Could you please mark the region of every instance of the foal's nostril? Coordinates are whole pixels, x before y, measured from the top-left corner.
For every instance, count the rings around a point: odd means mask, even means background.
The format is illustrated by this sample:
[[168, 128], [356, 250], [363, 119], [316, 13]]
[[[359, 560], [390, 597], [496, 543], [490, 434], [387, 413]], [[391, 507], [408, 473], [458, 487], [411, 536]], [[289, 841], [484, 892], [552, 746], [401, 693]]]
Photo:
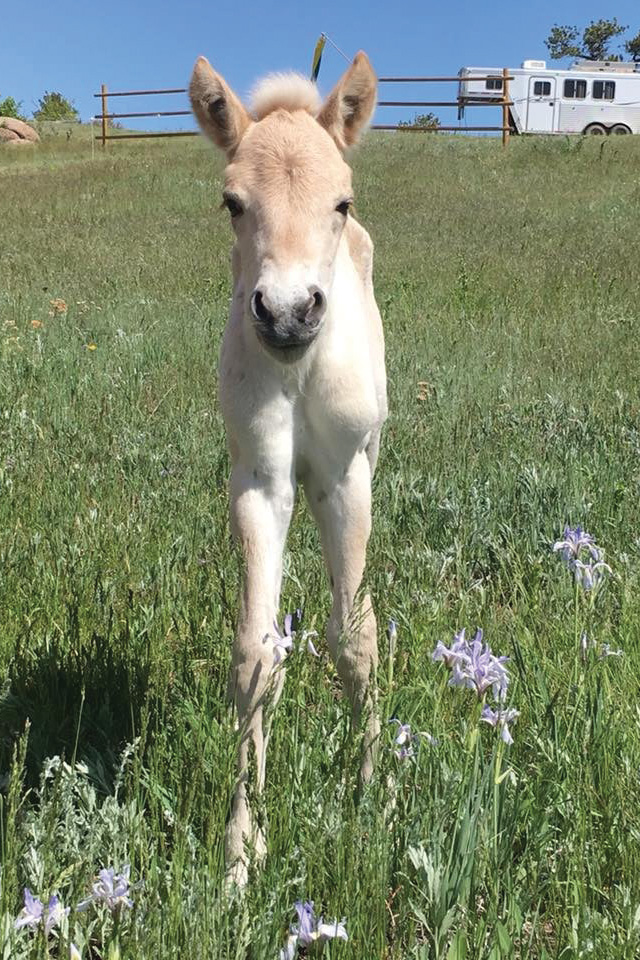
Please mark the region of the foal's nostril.
[[265, 305], [263, 295], [260, 290], [255, 290], [251, 298], [251, 309], [256, 319], [263, 323], [273, 323], [274, 317]]
[[309, 304], [308, 317], [319, 320], [324, 312], [326, 305], [326, 299], [324, 294], [319, 287], [314, 286], [309, 288], [310, 299]]

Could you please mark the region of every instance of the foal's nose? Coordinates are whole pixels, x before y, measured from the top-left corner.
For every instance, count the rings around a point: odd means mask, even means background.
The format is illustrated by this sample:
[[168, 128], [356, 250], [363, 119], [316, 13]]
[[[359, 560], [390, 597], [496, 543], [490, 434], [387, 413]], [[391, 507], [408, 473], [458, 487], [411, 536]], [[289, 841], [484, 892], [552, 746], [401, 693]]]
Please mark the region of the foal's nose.
[[254, 316], [260, 323], [266, 326], [274, 326], [278, 322], [294, 320], [301, 324], [311, 327], [319, 322], [326, 308], [326, 297], [318, 286], [312, 285], [308, 289], [306, 298], [297, 298], [288, 303], [280, 301], [276, 304], [271, 301], [263, 288], [256, 288], [251, 297], [251, 309]]

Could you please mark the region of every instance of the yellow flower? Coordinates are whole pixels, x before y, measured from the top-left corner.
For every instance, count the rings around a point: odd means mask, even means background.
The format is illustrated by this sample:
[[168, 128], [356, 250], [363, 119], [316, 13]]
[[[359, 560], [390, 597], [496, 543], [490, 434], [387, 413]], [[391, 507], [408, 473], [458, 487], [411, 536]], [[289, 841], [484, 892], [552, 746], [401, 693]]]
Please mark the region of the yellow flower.
[[87, 349], [91, 351], [95, 351], [97, 349], [97, 345], [93, 342], [89, 342], [86, 346]]

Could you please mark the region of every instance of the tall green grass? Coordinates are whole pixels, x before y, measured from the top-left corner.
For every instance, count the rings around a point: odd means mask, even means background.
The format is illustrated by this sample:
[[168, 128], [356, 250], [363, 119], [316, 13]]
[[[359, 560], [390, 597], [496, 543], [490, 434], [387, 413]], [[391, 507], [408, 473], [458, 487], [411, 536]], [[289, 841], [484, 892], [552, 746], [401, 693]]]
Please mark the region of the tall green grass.
[[[240, 568], [228, 528], [224, 433], [216, 397], [216, 358], [230, 298], [230, 230], [219, 206], [222, 162], [200, 141], [116, 145], [91, 160], [86, 143], [52, 141], [29, 153], [2, 151], [0, 168], [0, 655], [4, 679], [0, 699], [0, 955], [3, 960], [67, 955], [71, 938], [87, 957], [277, 958], [298, 898], [314, 899], [318, 913], [345, 919], [350, 941], [326, 946], [325, 956], [364, 959], [635, 958], [640, 930], [639, 499], [640, 495], [639, 146], [635, 138], [519, 140], [504, 153], [494, 141], [371, 135], [354, 159], [357, 212], [376, 242], [376, 292], [385, 323], [391, 410], [375, 484], [375, 517], [367, 575], [380, 625], [379, 710], [437, 738], [422, 738], [416, 757], [399, 763], [393, 752], [393, 727], [385, 723], [375, 781], [357, 797], [358, 741], [324, 644], [318, 662], [299, 650], [288, 659], [286, 688], [274, 720], [263, 809], [269, 824], [267, 862], [253, 870], [245, 898], [229, 901], [223, 892], [223, 832], [233, 785], [236, 735], [224, 693], [235, 620]], [[496, 653], [510, 655], [511, 701], [521, 711], [508, 749], [479, 718], [473, 694], [449, 687], [445, 667], [431, 663], [432, 650], [463, 626], [482, 629]], [[55, 890], [72, 907], [85, 897], [98, 868], [130, 862], [135, 908], [116, 918], [104, 910], [70, 915], [60, 941], [12, 931], [26, 885], [44, 900]], [[330, 605], [317, 534], [302, 502], [294, 517], [286, 557], [282, 612], [303, 606], [305, 626], [322, 630]], [[550, 547], [567, 523], [585, 525], [605, 549], [613, 574], [594, 600], [575, 596], [572, 579]], [[399, 622], [396, 650], [391, 658], [384, 629], [390, 616]], [[623, 650], [623, 657], [598, 658], [602, 642]], [[599, 646], [580, 659], [581, 630]]]

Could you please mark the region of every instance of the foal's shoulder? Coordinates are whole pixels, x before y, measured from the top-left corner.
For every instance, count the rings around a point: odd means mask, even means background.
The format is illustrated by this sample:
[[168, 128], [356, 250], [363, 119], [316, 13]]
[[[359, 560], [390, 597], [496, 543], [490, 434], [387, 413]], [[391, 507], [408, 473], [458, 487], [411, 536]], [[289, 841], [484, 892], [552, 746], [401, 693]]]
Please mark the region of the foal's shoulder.
[[367, 231], [353, 216], [349, 215], [347, 221], [345, 229], [349, 252], [363, 283], [371, 280], [373, 259], [373, 243]]

